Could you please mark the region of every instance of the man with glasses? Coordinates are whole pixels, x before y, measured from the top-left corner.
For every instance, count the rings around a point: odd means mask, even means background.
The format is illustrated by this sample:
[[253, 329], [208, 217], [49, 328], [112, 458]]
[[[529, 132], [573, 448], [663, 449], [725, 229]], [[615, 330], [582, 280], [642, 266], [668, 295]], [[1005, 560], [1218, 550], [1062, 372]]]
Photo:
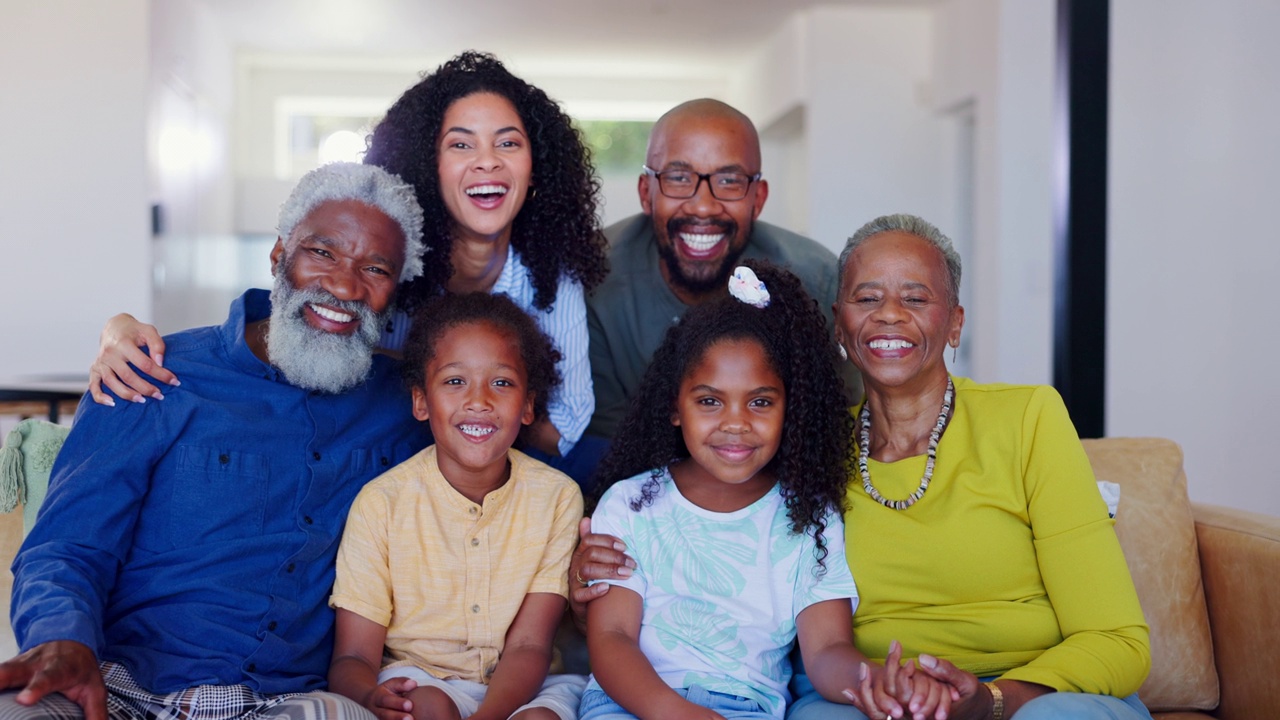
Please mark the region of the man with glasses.
[[611, 243], [611, 273], [588, 300], [591, 363], [597, 405], [588, 433], [611, 438], [667, 329], [683, 315], [687, 308], [724, 294], [730, 274], [741, 258], [763, 258], [792, 270], [829, 316], [836, 292], [836, 259], [833, 253], [812, 240], [757, 220], [768, 196], [768, 182], [761, 177], [761, 152], [756, 128], [743, 113], [717, 100], [703, 99], [683, 103], [661, 117], [652, 130], [638, 189], [643, 212], [605, 229]]

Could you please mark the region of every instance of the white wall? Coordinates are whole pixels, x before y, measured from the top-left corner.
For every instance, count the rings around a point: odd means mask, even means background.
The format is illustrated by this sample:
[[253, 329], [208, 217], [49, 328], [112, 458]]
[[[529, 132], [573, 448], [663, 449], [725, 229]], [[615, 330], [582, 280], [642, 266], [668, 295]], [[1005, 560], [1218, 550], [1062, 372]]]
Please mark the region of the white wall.
[[880, 214], [905, 211], [936, 218], [944, 205], [946, 179], [942, 175], [946, 130], [926, 96], [932, 69], [933, 13], [926, 8], [848, 7], [820, 6], [794, 15], [757, 53], [734, 79], [729, 100], [753, 118], [762, 132], [766, 176], [771, 180], [771, 199], [761, 217], [805, 233], [837, 252], [858, 226]]
[[[938, 225], [955, 237], [965, 263], [966, 327], [962, 345], [967, 343], [971, 374], [980, 381], [1047, 383], [1051, 381], [1052, 287], [1052, 137], [1054, 0], [949, 0], [938, 8], [933, 98], [938, 112], [957, 118], [968, 115], [974, 124], [971, 198], [953, 196]], [[973, 202], [969, 210], [956, 205], [966, 200]]]
[[852, 8], [820, 7], [810, 11], [806, 66], [810, 99], [806, 108], [811, 200], [808, 228], [813, 237], [837, 252], [853, 232], [871, 218], [888, 213], [909, 212], [928, 217], [939, 216], [945, 179], [941, 175], [944, 127], [925, 96], [932, 71], [933, 14], [926, 9], [874, 7]]
[[1276, 286], [1280, 270], [1280, 236], [1273, 219], [1280, 188], [1280, 145], [1276, 131], [1280, 108], [1280, 50], [1273, 33], [1280, 24], [1280, 3], [1130, 0], [1112, 4], [1107, 392], [1107, 433], [1114, 435], [1152, 435], [1172, 438], [1182, 445], [1193, 499], [1280, 515], [1280, 484], [1273, 455], [1280, 386], [1276, 368], [1280, 352]]
[[[276, 105], [282, 98], [339, 97], [369, 102], [384, 110], [406, 90], [455, 53], [449, 52], [424, 57], [355, 61], [348, 58], [305, 58], [246, 53], [237, 59], [237, 231], [249, 233], [271, 232], [275, 226], [275, 214], [296, 179], [277, 177], [273, 163], [276, 133]], [[585, 67], [499, 56], [514, 73], [542, 89], [575, 117], [644, 120], [652, 120], [681, 101], [699, 97], [726, 97], [727, 79], [712, 73], [673, 75], [669, 68], [633, 68], [626, 70]], [[636, 190], [639, 167], [625, 173], [602, 175], [602, 217], [607, 224], [640, 211]]]
[[147, 109], [148, 9], [147, 0], [117, 0], [108, 4], [75, 0], [7, 3], [0, 29], [0, 92], [6, 110], [0, 141], [0, 304], [5, 310], [0, 316], [0, 376], [35, 373], [87, 373], [107, 307], [149, 313], [151, 294], [146, 133]]
[[[228, 43], [219, 35], [207, 7], [192, 0], [152, 0], [151, 5], [148, 146], [151, 200], [160, 206], [163, 217], [160, 234], [152, 241], [154, 276], [154, 313], [148, 319], [165, 332], [222, 322], [231, 299], [239, 295], [244, 285], [236, 269], [247, 260], [232, 232], [233, 196], [230, 131], [233, 101], [233, 57]], [[268, 267], [265, 255], [256, 259], [261, 267]]]
[[[1280, 238], [1264, 221], [1240, 222], [1235, 218], [1261, 218], [1280, 192], [1280, 147], [1273, 127], [1280, 112], [1280, 53], [1267, 31], [1280, 23], [1280, 6], [1270, 3], [1163, 2], [1159, 0], [1130, 0], [1112, 5], [1107, 386], [1107, 435], [1169, 437], [1183, 445], [1193, 499], [1280, 515], [1280, 489], [1265, 454], [1254, 450], [1272, 445], [1268, 420], [1280, 402], [1280, 384], [1273, 369], [1280, 344], [1269, 291], [1280, 265]], [[972, 373], [981, 380], [1048, 382], [1051, 375], [1052, 218], [1053, 0], [949, 0], [938, 8], [934, 97], [940, 112], [963, 107], [976, 121], [972, 246], [966, 254], [966, 282], [973, 291], [967, 322], [977, 340]]]

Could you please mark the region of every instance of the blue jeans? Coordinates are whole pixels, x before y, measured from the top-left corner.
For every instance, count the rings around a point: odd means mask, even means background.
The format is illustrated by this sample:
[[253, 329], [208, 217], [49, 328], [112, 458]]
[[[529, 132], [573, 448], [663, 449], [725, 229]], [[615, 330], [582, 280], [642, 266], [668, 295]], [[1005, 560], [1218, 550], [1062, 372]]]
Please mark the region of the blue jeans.
[[[709, 691], [695, 685], [685, 689], [675, 689], [676, 693], [693, 703], [713, 710], [729, 720], [741, 719], [746, 720], [772, 720], [773, 714], [766, 711], [757, 703], [744, 697]], [[588, 689], [583, 694], [579, 710], [578, 720], [635, 720], [636, 716], [632, 715], [614, 701], [604, 691]]]
[[[1015, 720], [1151, 720], [1151, 715], [1139, 699], [1136, 693], [1124, 698], [1102, 695], [1066, 692], [1055, 692], [1036, 698], [1018, 710]], [[791, 683], [791, 689], [796, 699], [787, 711], [786, 720], [866, 720], [866, 716], [851, 705], [832, 703], [821, 697], [803, 673], [797, 672]]]

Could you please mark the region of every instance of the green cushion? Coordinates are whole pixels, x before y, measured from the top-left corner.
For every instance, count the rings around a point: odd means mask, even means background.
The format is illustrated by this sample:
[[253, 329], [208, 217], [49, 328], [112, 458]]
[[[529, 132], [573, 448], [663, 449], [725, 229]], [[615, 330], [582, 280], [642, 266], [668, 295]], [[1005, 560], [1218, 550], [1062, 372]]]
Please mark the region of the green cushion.
[[71, 428], [36, 419], [27, 419], [18, 423], [16, 427], [8, 433], [0, 450], [0, 512], [11, 512], [19, 504], [23, 505], [23, 527], [24, 537], [30, 531], [40, 506], [44, 502], [53, 463]]

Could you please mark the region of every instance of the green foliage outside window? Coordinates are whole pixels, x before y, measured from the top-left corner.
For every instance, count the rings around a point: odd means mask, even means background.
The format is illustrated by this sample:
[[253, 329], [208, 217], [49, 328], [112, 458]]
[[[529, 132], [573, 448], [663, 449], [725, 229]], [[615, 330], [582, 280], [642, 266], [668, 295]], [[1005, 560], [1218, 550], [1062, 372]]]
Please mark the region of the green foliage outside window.
[[592, 153], [592, 160], [598, 173], [622, 171], [633, 173], [638, 172], [645, 161], [645, 154], [648, 138], [654, 122], [648, 121], [578, 120], [576, 123]]

